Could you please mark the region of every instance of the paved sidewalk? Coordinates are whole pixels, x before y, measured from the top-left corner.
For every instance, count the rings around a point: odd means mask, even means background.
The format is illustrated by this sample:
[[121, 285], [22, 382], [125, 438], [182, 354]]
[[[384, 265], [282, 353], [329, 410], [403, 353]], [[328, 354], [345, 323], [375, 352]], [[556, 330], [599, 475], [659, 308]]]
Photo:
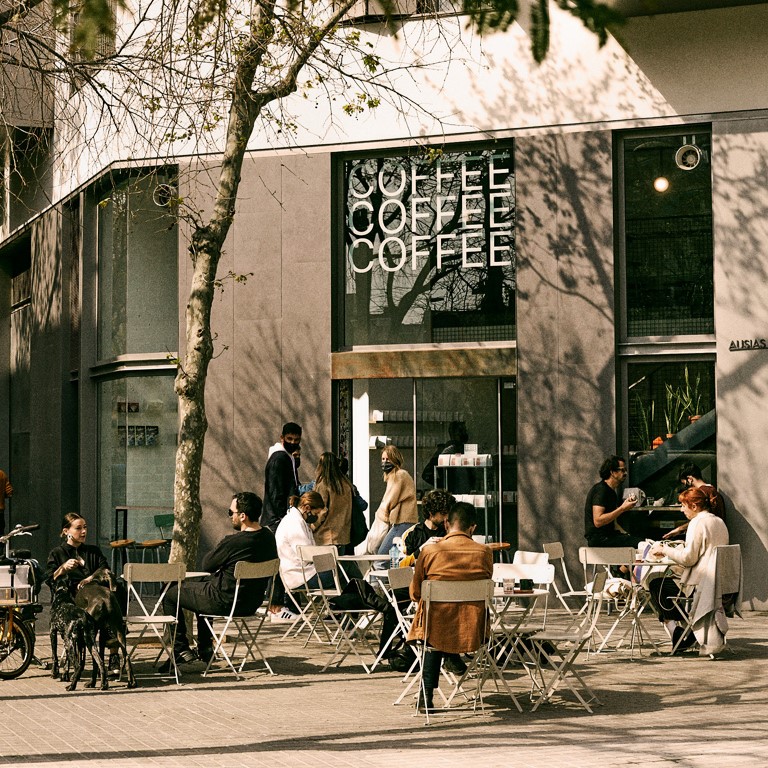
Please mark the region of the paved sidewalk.
[[[184, 667], [183, 685], [143, 680], [133, 692], [118, 682], [107, 692], [80, 690], [69, 694], [42, 669], [33, 667], [20, 679], [0, 682], [3, 727], [0, 733], [0, 765], [21, 764], [42, 767], [71, 764], [87, 768], [144, 766], [225, 768], [263, 766], [287, 768], [313, 766], [376, 768], [393, 765], [510, 767], [515, 768], [640, 766], [647, 768], [715, 766], [766, 766], [768, 760], [768, 613], [747, 613], [744, 620], [732, 619], [729, 643], [734, 652], [717, 661], [695, 657], [644, 657], [632, 661], [624, 651], [591, 656], [585, 668], [590, 683], [604, 702], [591, 716], [564, 697], [532, 714], [526, 699], [522, 715], [507, 706], [510, 700], [488, 693], [488, 717], [463, 713], [437, 716], [435, 724], [425, 728], [423, 716], [415, 716], [412, 706], [391, 704], [402, 689], [399, 674], [387, 671], [367, 675], [348, 659], [340, 669], [319, 674], [328, 652], [317, 647], [303, 650], [300, 643], [278, 643], [278, 627], [272, 627], [266, 649], [278, 675], [251, 673], [241, 682], [223, 674], [204, 680], [200, 663]], [[512, 675], [515, 692], [526, 692], [526, 677]], [[48, 641], [39, 637], [39, 654], [48, 657]], [[661, 639], [657, 622], [649, 622], [654, 634]]]

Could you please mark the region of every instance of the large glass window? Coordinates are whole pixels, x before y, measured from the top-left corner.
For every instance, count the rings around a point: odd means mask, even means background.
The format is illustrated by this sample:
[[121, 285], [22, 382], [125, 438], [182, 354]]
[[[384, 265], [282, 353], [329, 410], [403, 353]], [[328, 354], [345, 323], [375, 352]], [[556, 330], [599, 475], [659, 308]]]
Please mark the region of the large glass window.
[[176, 350], [178, 345], [178, 229], [175, 218], [169, 210], [167, 195], [157, 195], [165, 177], [153, 175], [123, 182], [102, 198], [98, 208], [99, 306], [99, 359], [106, 360], [125, 354], [154, 353]]
[[636, 337], [710, 334], [714, 332], [712, 202], [710, 153], [711, 145], [709, 128], [685, 128], [680, 132], [624, 137], [621, 145], [625, 247], [626, 337]]
[[100, 454], [99, 486], [102, 544], [113, 535], [122, 536], [122, 515], [115, 532], [115, 507], [127, 507], [127, 536], [137, 541], [158, 537], [158, 530], [154, 523], [155, 515], [170, 512], [173, 507], [173, 494], [178, 408], [171, 375], [123, 378], [99, 383], [98, 420]]
[[415, 478], [418, 497], [435, 487], [446, 489], [459, 499], [474, 504], [478, 514], [478, 533], [516, 543], [516, 405], [514, 379], [470, 378], [438, 378], [432, 379], [355, 380], [352, 384], [352, 433], [354, 482], [370, 500], [372, 513], [382, 498], [385, 489], [380, 467], [380, 449], [387, 445], [396, 445], [404, 455], [406, 468]]
[[343, 232], [344, 316], [341, 347], [389, 344], [507, 340], [515, 339], [515, 267], [514, 234], [515, 208], [512, 145], [501, 145], [493, 149], [457, 151], [430, 150], [399, 157], [365, 157], [343, 161]]
[[716, 483], [716, 436], [714, 363], [702, 361], [669, 362], [660, 360], [627, 365], [630, 476], [629, 483], [643, 489], [647, 495], [664, 504], [676, 504], [679, 487], [677, 476], [683, 462], [692, 462], [698, 465], [709, 482]]

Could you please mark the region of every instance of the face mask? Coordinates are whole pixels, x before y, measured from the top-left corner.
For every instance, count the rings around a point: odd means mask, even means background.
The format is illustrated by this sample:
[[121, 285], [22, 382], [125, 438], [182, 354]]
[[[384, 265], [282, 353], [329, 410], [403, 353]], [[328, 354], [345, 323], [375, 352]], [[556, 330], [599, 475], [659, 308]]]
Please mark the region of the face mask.
[[394, 464], [389, 461], [383, 461], [381, 465], [382, 469], [383, 472], [387, 473], [391, 471], [395, 468]]
[[309, 525], [316, 523], [318, 519], [318, 516], [312, 512], [309, 512], [305, 514], [305, 520]]
[[290, 454], [292, 454], [300, 448], [300, 443], [292, 443], [287, 441], [283, 443], [284, 449]]

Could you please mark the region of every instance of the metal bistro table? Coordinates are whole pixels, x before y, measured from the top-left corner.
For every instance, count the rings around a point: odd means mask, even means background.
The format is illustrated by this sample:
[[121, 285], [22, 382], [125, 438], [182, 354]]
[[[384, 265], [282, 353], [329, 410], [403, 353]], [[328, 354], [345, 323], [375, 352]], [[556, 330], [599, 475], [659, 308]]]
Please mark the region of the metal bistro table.
[[344, 563], [356, 563], [365, 564], [364, 568], [362, 564], [360, 567], [364, 580], [373, 568], [374, 563], [384, 561], [389, 561], [389, 555], [369, 554], [362, 554], [360, 555], [339, 555], [335, 558], [339, 564], [340, 569], [347, 581], [351, 579], [344, 569]]

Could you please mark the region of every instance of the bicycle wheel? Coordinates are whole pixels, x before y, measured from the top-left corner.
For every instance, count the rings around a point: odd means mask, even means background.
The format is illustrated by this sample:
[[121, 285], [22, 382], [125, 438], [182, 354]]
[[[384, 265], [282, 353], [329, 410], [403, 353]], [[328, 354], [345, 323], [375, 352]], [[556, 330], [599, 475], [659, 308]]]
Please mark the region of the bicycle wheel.
[[34, 643], [28, 627], [21, 621], [15, 618], [11, 624], [7, 614], [0, 617], [0, 679], [12, 679], [20, 676], [28, 669], [33, 657]]

